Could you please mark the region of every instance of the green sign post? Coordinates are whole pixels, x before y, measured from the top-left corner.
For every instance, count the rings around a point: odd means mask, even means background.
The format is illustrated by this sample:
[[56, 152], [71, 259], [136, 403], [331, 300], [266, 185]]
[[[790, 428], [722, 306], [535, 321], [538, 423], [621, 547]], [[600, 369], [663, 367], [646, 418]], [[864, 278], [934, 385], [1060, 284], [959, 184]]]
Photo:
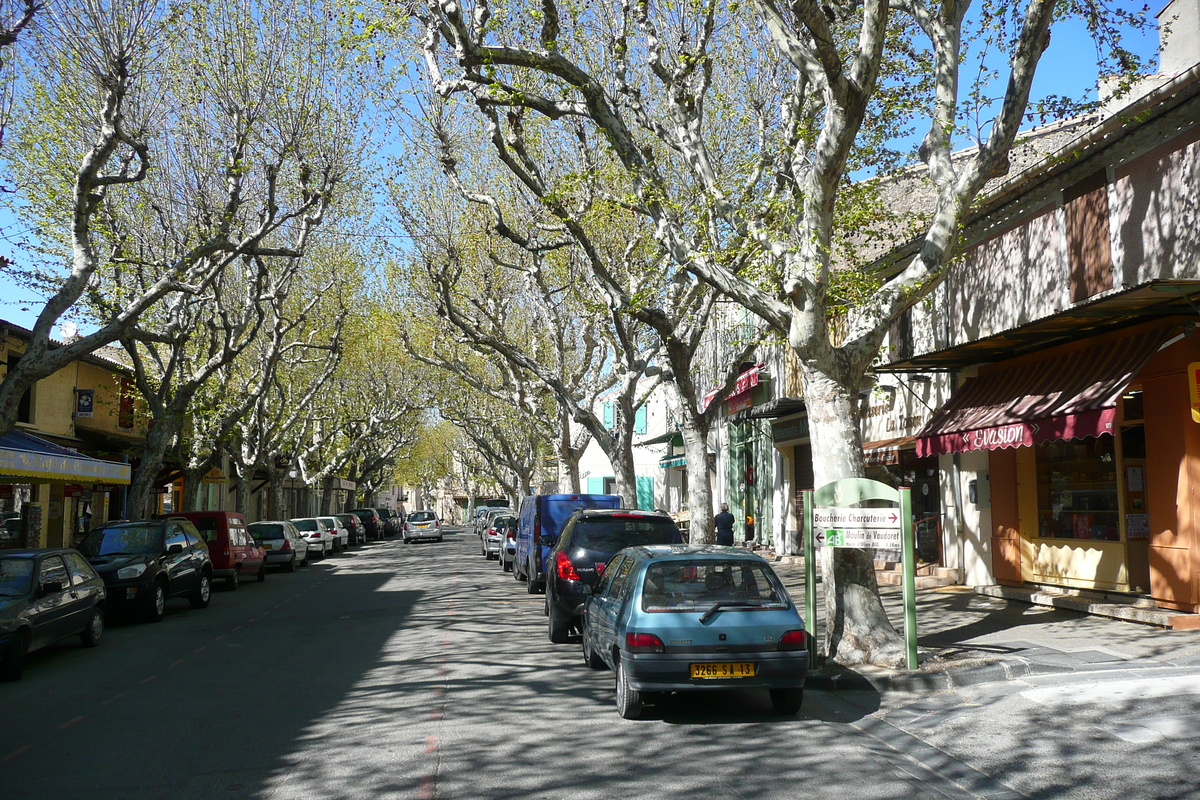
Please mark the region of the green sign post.
[[[816, 546], [900, 549], [902, 554], [903, 582], [902, 586], [905, 617], [906, 663], [910, 670], [918, 667], [915, 607], [915, 565], [910, 488], [895, 489], [880, 482], [868, 479], [840, 479], [813, 491], [803, 491], [804, 514], [802, 523], [804, 540], [806, 595], [805, 607], [809, 636], [810, 663], [816, 663], [816, 621]], [[884, 501], [897, 504], [891, 508], [860, 507], [864, 501]]]

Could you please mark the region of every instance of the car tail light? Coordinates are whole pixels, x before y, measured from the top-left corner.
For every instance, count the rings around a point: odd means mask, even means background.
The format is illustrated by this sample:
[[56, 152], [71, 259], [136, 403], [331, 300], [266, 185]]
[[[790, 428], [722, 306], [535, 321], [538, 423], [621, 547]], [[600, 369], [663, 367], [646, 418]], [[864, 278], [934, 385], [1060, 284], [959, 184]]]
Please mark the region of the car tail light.
[[284, 538], [282, 546], [278, 550], [286, 551], [291, 549], [291, 545], [289, 540], [285, 539]]
[[560, 551], [557, 555], [556, 562], [558, 577], [563, 580], [569, 580], [578, 581], [580, 578], [566, 554]]
[[626, 650], [631, 653], [662, 653], [666, 650], [661, 640], [657, 635], [646, 633], [626, 633]]
[[602, 575], [606, 567], [607, 566], [605, 562], [595, 562], [595, 569], [598, 577]]
[[793, 651], [806, 649], [807, 637], [805, 630], [790, 630], [784, 633], [780, 638], [778, 644], [779, 651]]

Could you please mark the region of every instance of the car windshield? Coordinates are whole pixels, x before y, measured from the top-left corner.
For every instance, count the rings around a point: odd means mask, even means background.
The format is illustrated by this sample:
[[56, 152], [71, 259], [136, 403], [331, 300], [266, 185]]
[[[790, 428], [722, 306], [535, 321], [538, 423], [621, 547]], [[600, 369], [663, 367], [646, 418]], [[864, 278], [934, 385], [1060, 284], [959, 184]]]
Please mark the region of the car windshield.
[[429, 522], [435, 520], [435, 514], [431, 511], [419, 511], [409, 514], [408, 521], [413, 522]]
[[320, 530], [316, 519], [299, 519], [297, 520], [292, 520], [292, 522], [299, 530], [311, 532]]
[[285, 537], [285, 530], [283, 525], [278, 523], [256, 523], [248, 526], [249, 533], [256, 538], [268, 539]]
[[331, 528], [336, 528], [338, 523], [336, 519], [332, 517], [322, 517], [318, 520], [324, 523]]
[[678, 527], [669, 518], [613, 515], [609, 516], [581, 518], [577, 524], [570, 545], [586, 549], [614, 553], [628, 546], [682, 544], [683, 540]]
[[0, 596], [20, 596], [29, 593], [34, 567], [34, 562], [32, 558], [22, 557], [0, 558]]
[[157, 554], [163, 550], [163, 530], [161, 524], [151, 523], [116, 525], [93, 530], [78, 546], [79, 551], [88, 557], [96, 557], [121, 554], [134, 555]]
[[642, 608], [646, 611], [687, 611], [710, 608], [718, 603], [726, 603], [735, 607], [781, 609], [789, 605], [784, 591], [766, 565], [743, 561], [706, 559], [690, 561], [675, 560], [653, 563], [646, 570], [642, 590]]

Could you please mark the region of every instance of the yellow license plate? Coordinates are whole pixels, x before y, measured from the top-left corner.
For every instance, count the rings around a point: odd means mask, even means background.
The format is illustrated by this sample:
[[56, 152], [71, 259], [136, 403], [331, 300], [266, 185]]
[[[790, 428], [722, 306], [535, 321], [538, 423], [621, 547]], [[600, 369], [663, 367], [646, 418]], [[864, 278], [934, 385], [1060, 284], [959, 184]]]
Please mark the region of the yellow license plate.
[[262, 543], [262, 545], [261, 545], [264, 550], [268, 550], [272, 549], [272, 545], [269, 543]]
[[690, 672], [693, 679], [754, 677], [756, 673], [756, 662], [741, 662], [739, 663], [699, 663], [690, 665]]

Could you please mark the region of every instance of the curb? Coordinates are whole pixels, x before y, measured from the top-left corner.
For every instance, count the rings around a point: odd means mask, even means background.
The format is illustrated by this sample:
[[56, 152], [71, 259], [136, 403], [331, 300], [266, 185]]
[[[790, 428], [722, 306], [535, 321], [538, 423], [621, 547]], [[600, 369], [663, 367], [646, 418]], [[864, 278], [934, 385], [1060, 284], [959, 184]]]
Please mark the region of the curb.
[[806, 687], [827, 691], [856, 691], [897, 692], [940, 691], [984, 684], [1010, 681], [1033, 676], [1074, 672], [1074, 667], [1014, 659], [974, 665], [960, 669], [931, 672], [906, 672], [883, 670], [865, 674], [849, 668], [828, 668], [809, 674], [805, 682]]

